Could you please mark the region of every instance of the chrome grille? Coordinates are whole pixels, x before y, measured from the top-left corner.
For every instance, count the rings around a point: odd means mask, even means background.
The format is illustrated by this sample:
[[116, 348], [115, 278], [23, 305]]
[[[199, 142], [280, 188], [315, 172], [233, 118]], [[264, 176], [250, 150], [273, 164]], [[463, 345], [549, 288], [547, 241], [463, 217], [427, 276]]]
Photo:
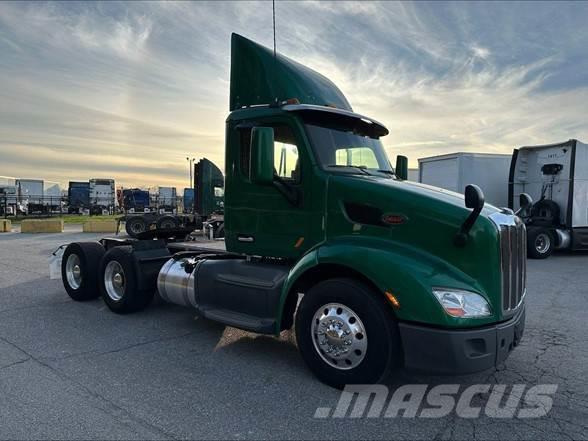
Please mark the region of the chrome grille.
[[490, 216], [500, 230], [501, 269], [502, 285], [502, 309], [503, 313], [508, 313], [516, 309], [519, 305], [525, 293], [526, 287], [526, 230], [523, 222], [517, 216], [500, 213], [500, 215]]

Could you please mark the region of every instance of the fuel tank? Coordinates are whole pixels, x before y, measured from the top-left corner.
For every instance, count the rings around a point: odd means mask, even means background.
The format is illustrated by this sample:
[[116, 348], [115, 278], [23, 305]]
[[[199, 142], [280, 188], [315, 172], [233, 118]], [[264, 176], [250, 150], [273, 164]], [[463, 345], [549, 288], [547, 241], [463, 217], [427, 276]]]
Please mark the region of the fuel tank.
[[157, 285], [159, 293], [165, 301], [183, 306], [187, 306], [197, 308], [195, 286], [195, 279], [197, 260], [191, 257], [176, 259], [173, 258], [166, 262], [161, 269], [158, 276]]

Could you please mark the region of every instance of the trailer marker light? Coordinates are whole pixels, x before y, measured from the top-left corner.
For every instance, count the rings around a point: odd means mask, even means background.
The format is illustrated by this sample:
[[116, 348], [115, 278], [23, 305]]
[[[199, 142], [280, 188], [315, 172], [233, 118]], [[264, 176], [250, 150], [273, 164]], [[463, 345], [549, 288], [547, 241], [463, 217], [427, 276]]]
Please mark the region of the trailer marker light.
[[395, 309], [400, 309], [400, 303], [398, 300], [391, 292], [385, 291], [385, 294], [388, 299]]

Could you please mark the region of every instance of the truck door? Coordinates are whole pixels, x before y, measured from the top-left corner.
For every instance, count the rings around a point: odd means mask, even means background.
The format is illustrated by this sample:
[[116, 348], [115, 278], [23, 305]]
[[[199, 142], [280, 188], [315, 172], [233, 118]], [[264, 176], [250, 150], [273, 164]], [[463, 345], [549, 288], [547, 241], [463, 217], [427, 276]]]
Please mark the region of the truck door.
[[[310, 199], [310, 187], [304, 180], [305, 174], [310, 176], [310, 163], [307, 150], [295, 125], [287, 119], [279, 119], [275, 118], [248, 124], [237, 125], [233, 131], [233, 141], [230, 147], [235, 154], [228, 155], [227, 172], [228, 176], [225, 200], [225, 222], [227, 249], [238, 252], [257, 255], [279, 257], [298, 257], [305, 249], [305, 238], [309, 230], [310, 220], [308, 210]], [[259, 185], [251, 183], [249, 179], [251, 130], [253, 126], [273, 127], [274, 131], [274, 167], [275, 185]]]

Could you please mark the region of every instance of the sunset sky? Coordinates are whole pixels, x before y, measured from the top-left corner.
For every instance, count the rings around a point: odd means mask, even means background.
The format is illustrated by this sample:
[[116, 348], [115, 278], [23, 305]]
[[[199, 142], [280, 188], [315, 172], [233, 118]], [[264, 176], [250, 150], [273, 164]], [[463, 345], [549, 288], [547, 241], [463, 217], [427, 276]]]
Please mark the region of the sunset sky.
[[[0, 2], [0, 175], [44, 179], [62, 182], [98, 177], [113, 178], [124, 186], [174, 185], [180, 188], [188, 184], [187, 155], [198, 158], [207, 157], [224, 169], [224, 122], [228, 112], [230, 33], [235, 32], [272, 47], [272, 2], [238, 2], [124, 3], [46, 3]], [[391, 130], [383, 140], [392, 161], [397, 153], [408, 155], [412, 167], [419, 157], [462, 151], [510, 153], [515, 146], [555, 142], [575, 138], [588, 142], [588, 2], [456, 3], [276, 2], [277, 51], [325, 74], [340, 87], [356, 111], [376, 118]]]

